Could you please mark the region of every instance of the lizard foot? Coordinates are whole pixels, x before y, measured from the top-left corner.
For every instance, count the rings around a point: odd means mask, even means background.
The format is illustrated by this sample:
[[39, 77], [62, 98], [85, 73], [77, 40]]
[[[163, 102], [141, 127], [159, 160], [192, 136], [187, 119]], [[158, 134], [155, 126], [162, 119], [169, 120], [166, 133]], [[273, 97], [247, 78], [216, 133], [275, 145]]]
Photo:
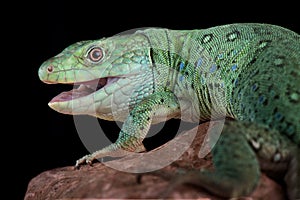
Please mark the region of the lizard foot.
[[75, 169], [79, 169], [81, 165], [85, 164], [89, 164], [91, 166], [93, 162], [95, 159], [95, 158], [92, 154], [88, 154], [90, 155], [87, 155], [77, 160], [75, 165], [74, 167]]
[[136, 147], [135, 151], [131, 152], [124, 149], [119, 145], [114, 143], [110, 145], [91, 154], [85, 156], [77, 160], [75, 165], [74, 167], [75, 169], [79, 169], [81, 165], [88, 164], [91, 166], [94, 160], [106, 157], [106, 156], [113, 157], [122, 157], [131, 154], [135, 152], [141, 152], [146, 151], [145, 147], [142, 144]]

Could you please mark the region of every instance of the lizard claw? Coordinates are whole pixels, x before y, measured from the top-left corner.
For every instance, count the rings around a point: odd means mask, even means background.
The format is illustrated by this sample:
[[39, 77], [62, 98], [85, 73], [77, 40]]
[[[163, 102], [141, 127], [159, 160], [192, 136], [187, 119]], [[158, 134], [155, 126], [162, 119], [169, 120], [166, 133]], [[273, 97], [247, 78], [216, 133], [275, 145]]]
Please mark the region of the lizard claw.
[[81, 165], [87, 164], [91, 166], [92, 166], [92, 163], [95, 158], [91, 155], [87, 155], [77, 160], [75, 165], [74, 167], [75, 169], [79, 169]]

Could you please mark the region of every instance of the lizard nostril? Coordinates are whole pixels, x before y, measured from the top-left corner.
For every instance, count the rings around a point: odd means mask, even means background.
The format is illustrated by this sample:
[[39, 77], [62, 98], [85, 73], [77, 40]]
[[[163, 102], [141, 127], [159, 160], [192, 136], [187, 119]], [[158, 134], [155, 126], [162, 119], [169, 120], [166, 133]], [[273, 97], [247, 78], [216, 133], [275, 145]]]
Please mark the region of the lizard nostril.
[[50, 73], [52, 73], [54, 69], [55, 68], [51, 65], [50, 64], [47, 68], [47, 72]]

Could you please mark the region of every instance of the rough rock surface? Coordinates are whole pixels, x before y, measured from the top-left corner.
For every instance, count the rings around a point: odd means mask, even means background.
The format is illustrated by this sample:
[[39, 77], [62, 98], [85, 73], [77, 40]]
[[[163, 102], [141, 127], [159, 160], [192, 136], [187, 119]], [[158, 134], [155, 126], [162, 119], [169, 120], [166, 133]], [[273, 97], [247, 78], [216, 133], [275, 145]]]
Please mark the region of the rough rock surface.
[[[135, 154], [119, 159], [106, 162], [109, 164], [95, 163], [91, 166], [83, 166], [78, 170], [74, 170], [73, 166], [58, 168], [41, 173], [30, 181], [25, 196], [25, 200], [48, 199], [131, 199], [154, 199], [164, 197], [169, 186], [172, 181], [167, 181], [158, 176], [152, 175], [146, 175], [138, 176], [139, 173], [127, 173], [132, 172], [149, 171], [154, 168], [160, 167], [159, 165], [164, 161], [171, 162], [174, 158], [173, 153], [178, 151], [181, 148], [188, 148], [174, 163], [163, 168], [163, 172], [169, 173], [174, 171], [177, 167], [192, 168], [202, 168], [200, 167], [212, 168], [210, 153], [202, 159], [198, 158], [199, 151], [208, 129], [211, 125], [215, 126], [216, 123], [205, 123], [185, 133], [179, 135], [174, 139], [161, 147], [148, 153], [143, 153]], [[284, 199], [284, 193], [282, 187], [262, 173], [260, 184], [250, 197], [242, 199], [265, 199], [280, 200]], [[214, 196], [202, 189], [189, 185], [179, 185], [168, 193], [167, 198], [178, 199], [189, 198], [187, 199], [209, 200], [217, 200], [222, 198]], [[154, 162], [159, 158], [162, 162], [160, 163]], [[121, 165], [123, 171], [117, 170]], [[189, 142], [193, 140], [192, 146]], [[192, 139], [196, 134], [196, 139]]]

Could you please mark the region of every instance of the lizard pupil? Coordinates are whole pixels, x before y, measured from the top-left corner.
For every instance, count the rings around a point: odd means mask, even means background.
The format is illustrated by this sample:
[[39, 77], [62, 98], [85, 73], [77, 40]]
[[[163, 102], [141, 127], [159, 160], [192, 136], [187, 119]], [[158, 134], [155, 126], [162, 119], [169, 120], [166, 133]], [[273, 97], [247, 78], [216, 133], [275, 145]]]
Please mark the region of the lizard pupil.
[[89, 53], [89, 59], [94, 62], [96, 62], [100, 61], [103, 55], [102, 50], [102, 49], [98, 47], [95, 47], [91, 49]]

